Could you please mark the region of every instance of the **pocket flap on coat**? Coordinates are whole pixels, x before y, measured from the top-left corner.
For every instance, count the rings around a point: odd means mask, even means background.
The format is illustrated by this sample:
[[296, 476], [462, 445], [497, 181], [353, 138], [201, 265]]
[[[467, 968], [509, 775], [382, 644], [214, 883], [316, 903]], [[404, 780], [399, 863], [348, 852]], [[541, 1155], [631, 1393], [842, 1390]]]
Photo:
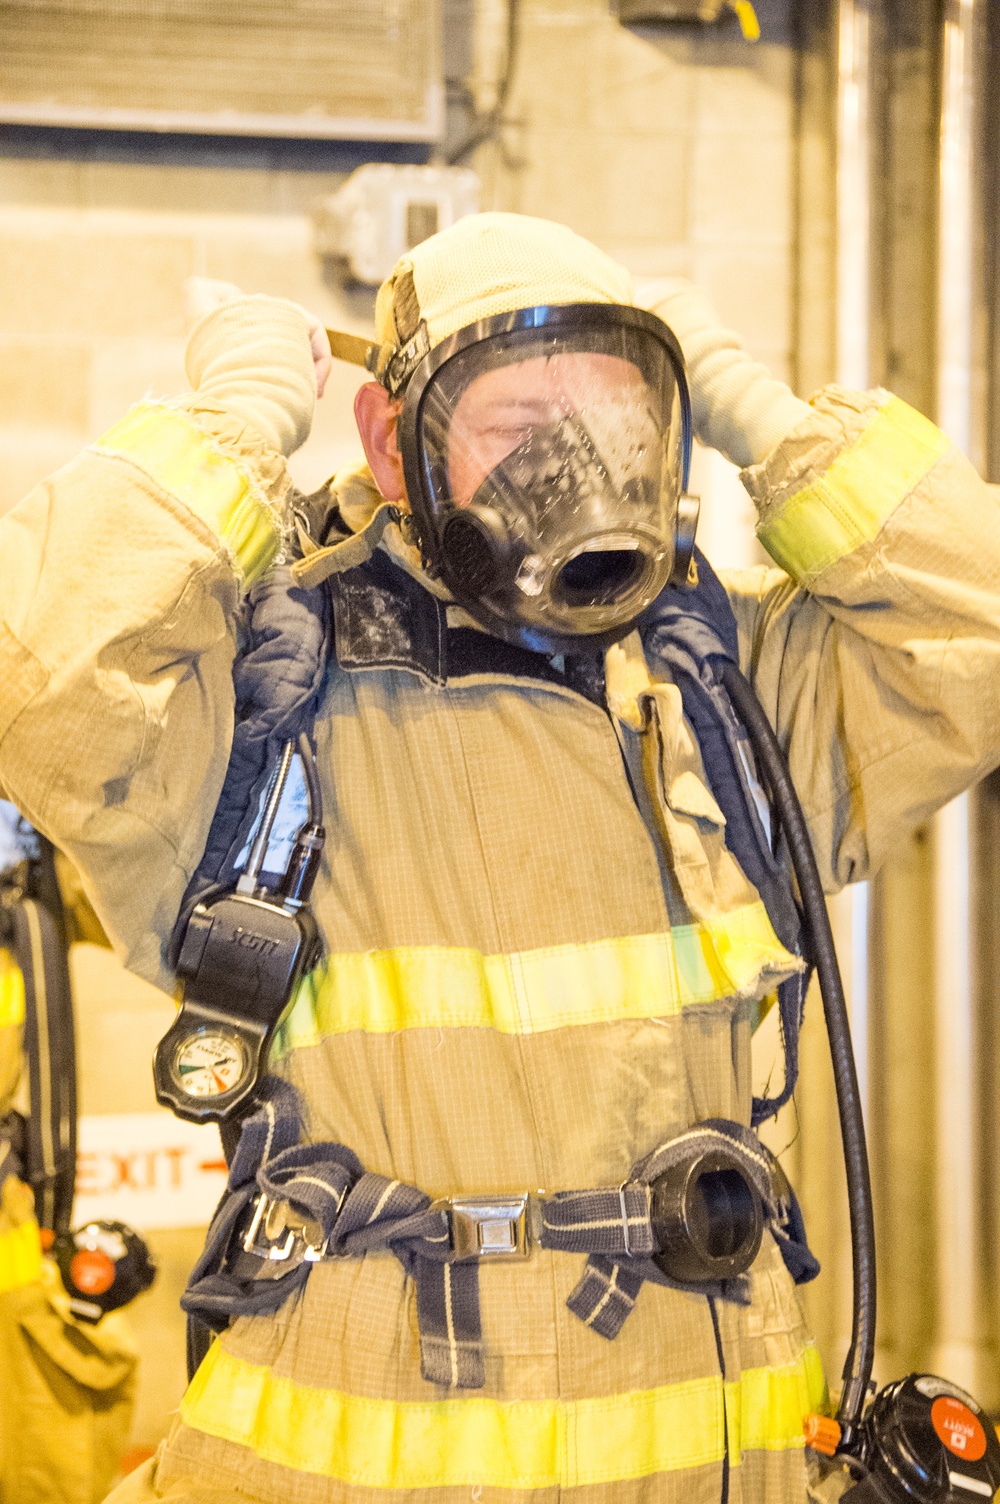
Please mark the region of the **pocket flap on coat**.
[[667, 798], [670, 806], [676, 812], [686, 814], [700, 820], [704, 820], [718, 827], [724, 827], [726, 823], [725, 816], [709, 790], [693, 771], [685, 770], [678, 774], [670, 784]]

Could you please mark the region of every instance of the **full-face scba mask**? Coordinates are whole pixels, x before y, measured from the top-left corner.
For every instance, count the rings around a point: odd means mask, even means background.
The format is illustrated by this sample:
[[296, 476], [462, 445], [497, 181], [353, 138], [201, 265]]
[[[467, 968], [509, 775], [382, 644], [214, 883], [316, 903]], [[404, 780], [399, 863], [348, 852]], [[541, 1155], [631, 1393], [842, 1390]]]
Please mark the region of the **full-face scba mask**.
[[407, 385], [397, 431], [407, 490], [425, 567], [442, 580], [456, 600], [489, 631], [532, 649], [558, 653], [600, 649], [623, 637], [668, 583], [686, 579], [694, 541], [698, 502], [686, 495], [691, 445], [690, 407], [681, 352], [671, 331], [656, 316], [629, 306], [591, 303], [524, 309], [479, 321], [446, 338], [420, 360]]

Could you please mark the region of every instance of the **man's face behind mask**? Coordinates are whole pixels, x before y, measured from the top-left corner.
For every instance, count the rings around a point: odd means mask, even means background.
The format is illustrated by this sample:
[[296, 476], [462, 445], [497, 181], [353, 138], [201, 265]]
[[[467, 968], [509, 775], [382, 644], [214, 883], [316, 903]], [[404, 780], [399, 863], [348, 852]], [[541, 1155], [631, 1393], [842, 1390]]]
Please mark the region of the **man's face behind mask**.
[[635, 366], [620, 357], [586, 352], [567, 352], [527, 360], [495, 369], [475, 378], [459, 400], [452, 419], [448, 463], [449, 490], [458, 507], [468, 503], [490, 473], [514, 451], [534, 444], [540, 431], [551, 431], [564, 419], [576, 415], [593, 435], [598, 448], [610, 459], [630, 441], [636, 446], [659, 443], [655, 421], [648, 409], [646, 384]]
[[[404, 404], [399, 433], [409, 493], [426, 561], [482, 624], [511, 640], [553, 651], [599, 646], [622, 636], [667, 582], [673, 564], [675, 523], [688, 445], [682, 367], [668, 331], [634, 309], [584, 308], [530, 311], [540, 323], [513, 329], [494, 319], [451, 338], [416, 376]], [[550, 328], [545, 316], [561, 316]]]

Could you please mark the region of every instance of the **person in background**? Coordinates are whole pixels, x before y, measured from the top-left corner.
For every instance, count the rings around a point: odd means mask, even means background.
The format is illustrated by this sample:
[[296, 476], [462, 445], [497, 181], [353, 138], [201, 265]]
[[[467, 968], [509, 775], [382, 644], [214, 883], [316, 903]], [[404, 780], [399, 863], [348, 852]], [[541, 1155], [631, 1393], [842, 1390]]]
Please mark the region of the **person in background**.
[[[95, 1324], [78, 1318], [53, 1260], [47, 1257], [39, 1223], [44, 1214], [29, 1183], [24, 1114], [45, 1112], [48, 1104], [30, 1098], [24, 1048], [25, 986], [10, 925], [0, 931], [0, 1006], [0, 1414], [0, 1500], [28, 1504], [97, 1504], [118, 1476], [131, 1424], [138, 1356], [126, 1319], [114, 1312]], [[43, 846], [12, 805], [0, 800], [0, 923], [11, 917], [12, 907], [29, 890], [55, 919], [46, 935], [59, 943], [78, 937], [107, 943], [68, 863], [61, 859], [58, 887], [51, 849]], [[65, 969], [67, 961], [40, 944], [33, 954], [36, 988], [59, 984], [46, 968]], [[54, 1082], [47, 1078], [44, 1089], [51, 1092]], [[52, 1186], [55, 1196], [67, 1193]]]

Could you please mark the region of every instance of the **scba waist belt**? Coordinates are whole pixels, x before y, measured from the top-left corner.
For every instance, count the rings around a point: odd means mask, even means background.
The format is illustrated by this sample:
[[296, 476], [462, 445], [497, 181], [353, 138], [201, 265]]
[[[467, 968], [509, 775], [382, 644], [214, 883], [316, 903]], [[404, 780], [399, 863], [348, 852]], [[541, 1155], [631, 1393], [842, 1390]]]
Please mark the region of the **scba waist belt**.
[[[471, 1259], [526, 1258], [534, 1244], [540, 1244], [544, 1230], [540, 1199], [527, 1193], [515, 1196], [442, 1198], [431, 1202], [429, 1210], [442, 1216], [450, 1255], [456, 1263]], [[297, 1212], [288, 1200], [274, 1200], [262, 1192], [253, 1201], [253, 1214], [242, 1242], [242, 1251], [277, 1266], [273, 1275], [260, 1271], [258, 1278], [277, 1277], [301, 1263], [346, 1256], [324, 1232], [322, 1224]]]
[[266, 1100], [245, 1122], [230, 1171], [229, 1194], [220, 1206], [182, 1302], [184, 1309], [219, 1330], [234, 1316], [271, 1313], [301, 1287], [316, 1262], [389, 1250], [415, 1279], [423, 1376], [432, 1384], [479, 1389], [485, 1382], [479, 1300], [479, 1264], [485, 1259], [519, 1260], [537, 1247], [588, 1255], [583, 1275], [566, 1304], [605, 1339], [617, 1336], [645, 1280], [746, 1300], [746, 1273], [768, 1225], [796, 1279], [811, 1278], [819, 1269], [806, 1246], [798, 1206], [780, 1166], [749, 1129], [724, 1119], [697, 1124], [636, 1164], [621, 1185], [580, 1190], [434, 1199], [414, 1186], [367, 1171], [352, 1150], [338, 1144], [301, 1144], [298, 1096], [287, 1083], [268, 1078]]

